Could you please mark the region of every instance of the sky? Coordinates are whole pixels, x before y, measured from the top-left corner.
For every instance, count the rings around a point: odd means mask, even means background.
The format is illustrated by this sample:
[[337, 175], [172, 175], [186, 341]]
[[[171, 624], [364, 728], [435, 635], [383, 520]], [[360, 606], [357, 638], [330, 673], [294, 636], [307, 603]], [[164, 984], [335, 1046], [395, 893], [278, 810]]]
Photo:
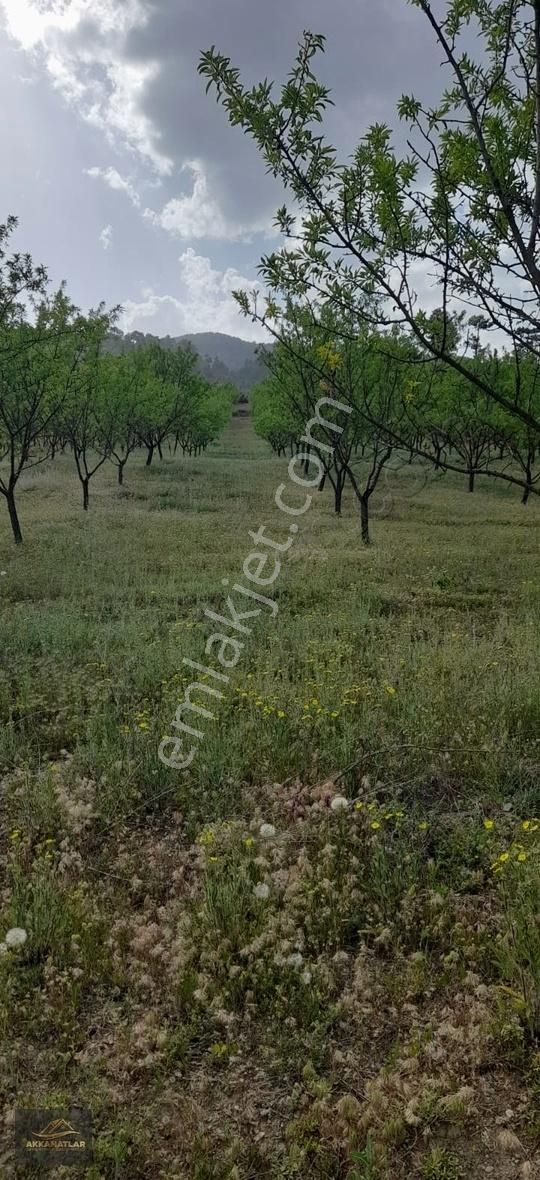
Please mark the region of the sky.
[[326, 129], [345, 159], [372, 121], [396, 124], [395, 107], [400, 94], [412, 92], [428, 101], [443, 89], [440, 56], [424, 16], [405, 0], [277, 0], [0, 0], [1, 159], [5, 162], [0, 181], [0, 222], [11, 212], [19, 216], [16, 245], [47, 266], [53, 285], [65, 279], [72, 299], [85, 309], [104, 300], [108, 306], [122, 305], [120, 327], [163, 335], [212, 330], [260, 340], [261, 328], [243, 317], [231, 297], [231, 289], [256, 287], [259, 257], [279, 244], [272, 221], [284, 194], [266, 171], [252, 142], [230, 124], [196, 70], [201, 51], [214, 45], [240, 68], [244, 83], [285, 79], [304, 28], [327, 35], [327, 47], [317, 71], [334, 98]]

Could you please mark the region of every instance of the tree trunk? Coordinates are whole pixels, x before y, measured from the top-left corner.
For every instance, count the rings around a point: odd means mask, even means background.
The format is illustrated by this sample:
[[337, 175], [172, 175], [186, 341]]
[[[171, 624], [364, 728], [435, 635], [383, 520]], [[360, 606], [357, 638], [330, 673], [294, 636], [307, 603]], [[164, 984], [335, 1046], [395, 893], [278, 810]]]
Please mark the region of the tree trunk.
[[14, 540], [16, 544], [21, 544], [23, 539], [18, 516], [15, 499], [15, 486], [13, 486], [8, 488], [7, 496], [6, 497], [10, 519]]
[[340, 473], [338, 472], [336, 484], [334, 490], [334, 507], [336, 515], [341, 515], [343, 490], [344, 484], [344, 479], [342, 478]]
[[118, 484], [123, 485], [124, 468], [126, 459], [118, 464]]
[[147, 455], [146, 466], [150, 466], [152, 462], [154, 450], [154, 446], [154, 444], [147, 445]]
[[157, 446], [158, 452], [160, 460], [163, 460], [163, 455], [161, 445], [160, 441], [159, 443], [158, 441]]
[[369, 516], [368, 501], [367, 497], [363, 496], [360, 498], [361, 530], [362, 540], [365, 545], [370, 545], [369, 522]]
[[89, 505], [89, 481], [88, 477], [81, 481], [83, 489], [83, 509], [87, 512]]
[[528, 484], [524, 489], [522, 498], [521, 502], [524, 506], [528, 503], [530, 494], [530, 487]]
[[473, 493], [475, 489], [475, 472], [470, 470], [469, 474], [468, 485], [468, 489], [469, 493]]

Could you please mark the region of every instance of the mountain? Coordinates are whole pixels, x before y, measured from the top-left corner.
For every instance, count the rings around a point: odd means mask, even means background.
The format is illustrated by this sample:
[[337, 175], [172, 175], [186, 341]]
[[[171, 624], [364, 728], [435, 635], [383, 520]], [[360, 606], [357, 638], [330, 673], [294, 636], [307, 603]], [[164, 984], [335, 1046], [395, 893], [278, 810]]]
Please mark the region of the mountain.
[[115, 329], [109, 338], [107, 347], [110, 352], [119, 354], [157, 341], [165, 349], [190, 345], [199, 356], [199, 369], [207, 379], [217, 382], [232, 382], [244, 395], [256, 384], [264, 378], [266, 371], [262, 355], [271, 345], [258, 345], [239, 338], [220, 333], [193, 333], [175, 337], [167, 336], [160, 338], [156, 336], [136, 331], [125, 334]]

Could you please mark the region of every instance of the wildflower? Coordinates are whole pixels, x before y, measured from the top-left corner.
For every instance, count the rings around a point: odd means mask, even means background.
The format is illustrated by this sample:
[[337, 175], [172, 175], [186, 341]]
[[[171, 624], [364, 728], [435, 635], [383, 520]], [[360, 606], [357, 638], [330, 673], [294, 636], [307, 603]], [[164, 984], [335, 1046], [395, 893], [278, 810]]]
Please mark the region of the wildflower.
[[11, 929], [6, 933], [5, 942], [8, 947], [16, 948], [24, 945], [27, 940], [27, 933], [25, 929], [16, 927]]
[[287, 964], [295, 968], [301, 967], [303, 962], [303, 957], [301, 953], [297, 951], [290, 954], [286, 960]]
[[423, 821], [418, 824], [418, 829], [423, 832], [427, 831], [428, 827], [428, 825], [427, 821]]
[[276, 831], [275, 827], [271, 824], [267, 823], [262, 823], [260, 827], [259, 832], [260, 836], [264, 839], [273, 839], [276, 835]]
[[363, 801], [357, 801], [355, 805], [355, 810], [360, 811], [363, 809], [364, 805]]
[[301, 977], [302, 981], [305, 985], [309, 985], [312, 979], [312, 973], [307, 969], [303, 971]]
[[509, 859], [509, 853], [507, 852], [503, 852], [499, 857], [499, 861], [501, 864], [506, 863]]
[[260, 882], [254, 887], [253, 892], [256, 898], [260, 900], [267, 900], [269, 896], [270, 892], [269, 885], [263, 882]]
[[371, 829], [376, 830], [380, 829], [381, 825], [379, 821], [373, 821], [371, 824]]
[[277, 712], [277, 716], [279, 719], [283, 719], [286, 715], [285, 711], [281, 710], [278, 710]]
[[349, 801], [343, 796], [338, 795], [333, 798], [330, 805], [332, 811], [337, 812], [347, 810], [349, 806]]
[[483, 824], [485, 830], [490, 831], [493, 829], [494, 825], [494, 821], [491, 819], [484, 819]]
[[392, 697], [396, 695], [397, 691], [397, 689], [393, 686], [387, 683], [384, 686], [386, 691], [388, 695]]
[[217, 863], [219, 859], [219, 857], [217, 856], [211, 856], [208, 858], [210, 863]]
[[213, 832], [209, 829], [205, 829], [201, 834], [199, 838], [199, 843], [203, 846], [208, 846], [212, 845], [215, 841], [215, 837]]
[[254, 843], [254, 839], [251, 837], [249, 837], [244, 840], [245, 847], [249, 849], [249, 848], [253, 847]]
[[520, 862], [525, 862], [528, 858], [528, 853], [524, 852], [520, 852], [518, 855], [517, 860]]

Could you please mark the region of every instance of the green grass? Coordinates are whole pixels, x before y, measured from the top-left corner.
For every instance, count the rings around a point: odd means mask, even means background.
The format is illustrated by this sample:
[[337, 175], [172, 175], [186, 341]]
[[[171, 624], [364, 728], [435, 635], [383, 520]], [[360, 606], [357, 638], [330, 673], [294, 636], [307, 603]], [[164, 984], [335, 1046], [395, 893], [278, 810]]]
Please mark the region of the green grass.
[[[272, 501], [287, 468], [237, 420], [220, 443], [201, 459], [130, 460], [121, 490], [105, 467], [92, 483], [90, 513], [83, 513], [70, 459], [62, 456], [22, 484], [18, 503], [26, 543], [14, 548], [4, 519], [0, 541], [1, 599], [0, 759], [4, 792], [2, 923], [29, 930], [25, 946], [0, 958], [0, 1018], [8, 1043], [2, 1097], [42, 1106], [57, 1089], [92, 1107], [100, 1134], [98, 1160], [87, 1177], [125, 1178], [354, 1176], [476, 1176], [467, 1141], [417, 1157], [407, 1104], [394, 1076], [407, 1044], [418, 1065], [417, 1119], [444, 1124], [449, 1099], [473, 1075], [479, 1062], [449, 1062], [433, 1082], [424, 1054], [448, 1004], [481, 1026], [486, 1058], [527, 1078], [538, 1029], [538, 947], [528, 927], [537, 851], [540, 711], [538, 618], [540, 515], [509, 489], [480, 483], [474, 496], [454, 477], [419, 479], [416, 467], [401, 466], [373, 506], [373, 546], [363, 548], [351, 500], [336, 520], [329, 495], [316, 493], [270, 594], [280, 606], [275, 620], [263, 609], [213, 721], [200, 721], [205, 735], [190, 770], [176, 773], [160, 763], [156, 751], [191, 678], [182, 657], [220, 666], [203, 652], [211, 627], [204, 608], [222, 613], [227, 593], [221, 579], [246, 583], [241, 566], [254, 545], [247, 534], [264, 523], [270, 536], [285, 541], [289, 522]], [[156, 1132], [179, 1084], [186, 1096], [180, 1115], [155, 1147]], [[387, 1097], [364, 1095], [355, 1114], [336, 1114], [336, 1105], [362, 1092], [370, 1079]], [[489, 991], [485, 1014], [472, 1010], [471, 974]], [[337, 791], [362, 806], [333, 814], [328, 801]], [[279, 837], [267, 843], [258, 834], [260, 822], [274, 823]], [[235, 1109], [253, 1105], [265, 1135]], [[23, 1064], [28, 1045], [38, 1042], [40, 1054], [31, 1066]], [[270, 899], [255, 899], [254, 887], [269, 881]], [[397, 1017], [403, 1003], [418, 1006], [419, 1016]], [[512, 929], [512, 904], [519, 905], [519, 923]], [[302, 971], [288, 961], [301, 953]]]

